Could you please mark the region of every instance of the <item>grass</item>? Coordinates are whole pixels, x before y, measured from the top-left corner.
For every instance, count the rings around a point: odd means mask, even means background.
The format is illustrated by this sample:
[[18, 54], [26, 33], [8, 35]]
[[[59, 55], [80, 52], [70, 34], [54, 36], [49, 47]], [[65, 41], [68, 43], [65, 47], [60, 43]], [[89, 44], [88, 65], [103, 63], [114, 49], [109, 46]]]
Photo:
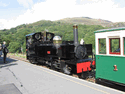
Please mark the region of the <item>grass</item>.
[[16, 57], [26, 58], [26, 54], [16, 53], [8, 53], [11, 55], [18, 56]]

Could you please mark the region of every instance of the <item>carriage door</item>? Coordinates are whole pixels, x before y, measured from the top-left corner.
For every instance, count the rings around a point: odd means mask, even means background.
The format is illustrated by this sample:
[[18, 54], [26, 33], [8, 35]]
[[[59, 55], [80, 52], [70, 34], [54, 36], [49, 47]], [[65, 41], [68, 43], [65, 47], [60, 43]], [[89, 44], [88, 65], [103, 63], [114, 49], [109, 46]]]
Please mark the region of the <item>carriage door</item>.
[[[121, 39], [123, 38], [109, 38], [109, 55], [107, 56], [107, 60], [106, 60], [109, 73], [108, 71], [107, 75], [108, 74], [105, 78], [109, 80], [114, 81], [120, 83], [125, 83], [125, 76], [123, 74], [125, 71], [125, 66], [124, 68], [125, 64], [125, 58], [122, 54], [121, 52], [123, 51], [120, 51], [125, 49], [122, 47], [121, 48], [121, 44], [125, 45], [125, 43], [121, 42]], [[125, 38], [122, 39], [125, 40]]]

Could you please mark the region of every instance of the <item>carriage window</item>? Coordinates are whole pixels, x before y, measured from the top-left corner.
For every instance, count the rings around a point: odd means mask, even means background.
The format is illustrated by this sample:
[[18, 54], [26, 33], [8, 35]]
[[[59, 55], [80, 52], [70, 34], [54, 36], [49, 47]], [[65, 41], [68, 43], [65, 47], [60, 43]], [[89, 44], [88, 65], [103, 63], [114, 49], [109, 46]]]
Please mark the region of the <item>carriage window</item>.
[[124, 56], [125, 54], [125, 37], [123, 38], [124, 44], [123, 43], [124, 48], [123, 46], [124, 50], [123, 48], [124, 52]]
[[106, 54], [106, 39], [99, 39], [99, 54]]
[[120, 38], [110, 38], [109, 41], [109, 50], [110, 52], [108, 53], [113, 54], [119, 54], [120, 56]]

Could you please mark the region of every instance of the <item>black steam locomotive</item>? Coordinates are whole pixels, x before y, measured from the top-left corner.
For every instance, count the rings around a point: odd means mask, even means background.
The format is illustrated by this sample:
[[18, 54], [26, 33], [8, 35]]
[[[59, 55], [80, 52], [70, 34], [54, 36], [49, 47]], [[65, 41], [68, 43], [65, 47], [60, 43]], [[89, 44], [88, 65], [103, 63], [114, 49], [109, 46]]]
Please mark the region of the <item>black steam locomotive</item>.
[[88, 58], [89, 55], [92, 55], [92, 44], [85, 44], [83, 43], [79, 44], [78, 39], [78, 26], [76, 25], [73, 26], [74, 37], [74, 41], [62, 41], [62, 38], [60, 36], [56, 36], [52, 33], [48, 32], [41, 32], [33, 33], [26, 35], [26, 51], [27, 59], [32, 63], [40, 63], [49, 65], [52, 69], [58, 69], [67, 74], [75, 73], [82, 74], [82, 77], [85, 77], [84, 73], [87, 73], [91, 71], [95, 66], [95, 62], [92, 58]]

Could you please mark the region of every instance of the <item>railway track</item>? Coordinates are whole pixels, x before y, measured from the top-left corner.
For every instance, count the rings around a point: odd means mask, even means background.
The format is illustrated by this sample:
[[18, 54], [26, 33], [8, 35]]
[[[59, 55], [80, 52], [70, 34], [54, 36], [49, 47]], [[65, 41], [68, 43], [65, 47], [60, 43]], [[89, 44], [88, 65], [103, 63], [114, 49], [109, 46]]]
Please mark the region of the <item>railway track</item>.
[[[31, 63], [29, 61], [24, 58], [15, 56], [15, 55], [8, 54], [7, 56], [8, 58], [12, 58], [16, 59], [27, 62], [27, 63]], [[84, 80], [85, 80], [95, 83], [95, 78], [93, 76], [92, 78], [82, 79]], [[72, 76], [77, 78], [81, 79], [77, 74], [72, 74]], [[50, 69], [50, 68], [44, 65], [36, 64], [39, 66]], [[56, 69], [55, 71], [57, 71]]]

